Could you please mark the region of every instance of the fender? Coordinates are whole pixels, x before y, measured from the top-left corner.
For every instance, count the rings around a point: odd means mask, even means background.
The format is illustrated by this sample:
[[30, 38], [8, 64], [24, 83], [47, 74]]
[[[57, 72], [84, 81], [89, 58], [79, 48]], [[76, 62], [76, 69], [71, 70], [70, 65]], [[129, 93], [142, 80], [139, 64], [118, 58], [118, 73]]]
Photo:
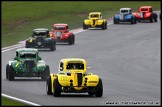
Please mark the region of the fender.
[[90, 21], [91, 20], [87, 19], [85, 21], [84, 19], [84, 23], [87, 25], [90, 25]]
[[99, 81], [99, 76], [95, 75], [86, 75], [88, 76], [84, 76], [88, 78], [87, 81], [87, 86], [97, 86]]
[[97, 25], [101, 25], [106, 21], [104, 20], [101, 19], [97, 20]]
[[66, 39], [70, 37], [72, 33], [70, 32], [66, 33], [63, 33], [62, 35], [62, 39]]
[[140, 18], [140, 17], [139, 13], [135, 12], [137, 13], [132, 13], [136, 18]]
[[153, 14], [149, 12], [144, 14], [144, 18], [148, 18]]
[[57, 76], [56, 75], [51, 73], [50, 75], [51, 79], [51, 84], [52, 92], [54, 92], [53, 86], [54, 82], [54, 80]]
[[113, 17], [116, 19], [120, 19], [120, 14], [117, 14]]

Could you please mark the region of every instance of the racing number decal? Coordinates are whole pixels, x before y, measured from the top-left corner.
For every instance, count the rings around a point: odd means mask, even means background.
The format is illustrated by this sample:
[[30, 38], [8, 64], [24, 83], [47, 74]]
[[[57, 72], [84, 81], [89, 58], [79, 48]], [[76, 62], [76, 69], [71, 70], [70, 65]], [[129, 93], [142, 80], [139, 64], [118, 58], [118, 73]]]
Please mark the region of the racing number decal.
[[16, 67], [20, 64], [18, 62], [15, 67]]
[[68, 81], [68, 78], [64, 76], [62, 78], [61, 76], [61, 81]]

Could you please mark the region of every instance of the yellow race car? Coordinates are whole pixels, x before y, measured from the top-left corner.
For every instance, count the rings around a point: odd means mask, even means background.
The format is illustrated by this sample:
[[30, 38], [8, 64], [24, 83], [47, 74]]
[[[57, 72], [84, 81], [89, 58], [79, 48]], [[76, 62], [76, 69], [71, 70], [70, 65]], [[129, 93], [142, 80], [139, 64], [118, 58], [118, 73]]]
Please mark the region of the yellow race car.
[[84, 59], [78, 58], [67, 58], [61, 60], [59, 66], [59, 70], [57, 74], [49, 74], [51, 75], [47, 78], [46, 87], [47, 95], [52, 95], [53, 93], [53, 96], [57, 97], [61, 95], [61, 92], [68, 93], [87, 93], [91, 96], [94, 95], [97, 97], [102, 97], [103, 91], [103, 87], [101, 78], [98, 78], [100, 77], [91, 73], [86, 72], [87, 68], [86, 62]]
[[88, 19], [85, 19], [83, 23], [83, 29], [94, 28], [101, 28], [104, 29], [102, 30], [107, 29], [107, 20], [102, 18], [102, 13], [100, 12], [92, 12], [90, 13], [89, 14]]

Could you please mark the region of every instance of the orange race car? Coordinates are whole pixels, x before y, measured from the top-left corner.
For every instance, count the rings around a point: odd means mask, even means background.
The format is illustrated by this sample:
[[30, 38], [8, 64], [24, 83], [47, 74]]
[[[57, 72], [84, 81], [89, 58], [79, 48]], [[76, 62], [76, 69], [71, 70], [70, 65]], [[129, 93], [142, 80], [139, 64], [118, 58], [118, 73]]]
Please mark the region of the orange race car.
[[141, 6], [139, 9], [139, 11], [135, 13], [133, 13], [135, 16], [138, 22], [141, 22], [143, 20], [149, 20], [151, 22], [157, 22], [157, 18], [158, 18], [157, 14], [153, 12], [153, 10], [152, 6]]

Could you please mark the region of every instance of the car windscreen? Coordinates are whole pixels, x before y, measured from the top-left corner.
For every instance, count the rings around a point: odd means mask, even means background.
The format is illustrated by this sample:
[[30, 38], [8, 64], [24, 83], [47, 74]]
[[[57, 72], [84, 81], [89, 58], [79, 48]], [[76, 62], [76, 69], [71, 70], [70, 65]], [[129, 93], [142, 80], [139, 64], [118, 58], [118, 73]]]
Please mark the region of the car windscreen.
[[47, 32], [36, 32], [38, 31], [34, 32], [33, 36], [46, 36], [47, 34]]
[[65, 30], [65, 27], [63, 26], [55, 26], [55, 30]]
[[148, 8], [142, 8], [141, 11], [148, 11]]
[[36, 58], [36, 54], [32, 54], [31, 52], [31, 54], [29, 53], [27, 54], [22, 54], [21, 53], [20, 58], [30, 58], [28, 59], [32, 58]]
[[128, 10], [121, 10], [121, 13], [128, 13]]
[[92, 13], [91, 18], [93, 18], [97, 17], [98, 19], [99, 15], [97, 14], [93, 14]]
[[66, 66], [67, 71], [68, 70], [72, 69], [77, 70], [77, 69], [80, 70], [84, 70], [84, 64], [82, 63], [68, 63]]

